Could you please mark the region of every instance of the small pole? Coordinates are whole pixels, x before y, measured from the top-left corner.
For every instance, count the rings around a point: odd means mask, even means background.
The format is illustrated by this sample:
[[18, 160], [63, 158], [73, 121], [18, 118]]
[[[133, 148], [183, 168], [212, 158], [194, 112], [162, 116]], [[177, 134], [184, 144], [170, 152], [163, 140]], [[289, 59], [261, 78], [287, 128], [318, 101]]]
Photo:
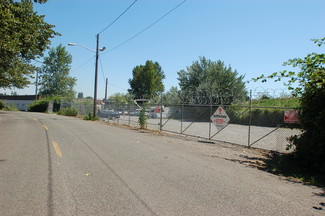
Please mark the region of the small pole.
[[107, 94], [108, 82], [108, 78], [106, 78], [106, 82], [105, 93], [105, 99], [107, 102]]
[[161, 96], [160, 105], [160, 131], [162, 131], [162, 114], [163, 102], [162, 97], [162, 93], [161, 91], [160, 98]]
[[[211, 138], [211, 121], [209, 117], [209, 120], [209, 141]], [[210, 107], [210, 115], [208, 116], [211, 117], [212, 115], [212, 102], [211, 100]]]
[[37, 94], [38, 96], [38, 68], [36, 71], [36, 83], [35, 96], [35, 101], [39, 100], [38, 99]]
[[252, 90], [250, 90], [250, 96], [249, 101], [250, 99], [249, 112], [249, 121], [248, 136], [248, 147], [250, 147], [250, 141], [251, 127], [251, 115], [252, 101]]
[[183, 131], [182, 129], [183, 123], [183, 115], [184, 109], [184, 105], [182, 102], [181, 109], [181, 131], [180, 131], [182, 135]]

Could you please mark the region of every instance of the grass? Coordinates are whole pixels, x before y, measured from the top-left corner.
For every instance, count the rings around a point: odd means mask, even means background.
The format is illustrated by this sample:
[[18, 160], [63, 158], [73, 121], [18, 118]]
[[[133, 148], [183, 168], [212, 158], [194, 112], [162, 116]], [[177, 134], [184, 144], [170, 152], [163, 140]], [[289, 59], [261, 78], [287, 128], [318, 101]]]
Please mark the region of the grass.
[[88, 115], [87, 115], [82, 119], [84, 120], [99, 121], [99, 117], [95, 116], [95, 118], [89, 111]]
[[[252, 106], [256, 106], [271, 107], [282, 107], [299, 108], [300, 106], [300, 98], [276, 98], [272, 99], [264, 99], [252, 100]], [[247, 101], [243, 104], [249, 106], [250, 103], [251, 102]]]

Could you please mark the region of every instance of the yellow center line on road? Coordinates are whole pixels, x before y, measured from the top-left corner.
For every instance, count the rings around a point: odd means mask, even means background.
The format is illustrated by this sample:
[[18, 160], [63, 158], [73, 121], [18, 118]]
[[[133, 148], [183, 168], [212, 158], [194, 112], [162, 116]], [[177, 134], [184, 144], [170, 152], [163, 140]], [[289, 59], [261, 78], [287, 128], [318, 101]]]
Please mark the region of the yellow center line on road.
[[37, 121], [39, 121], [37, 119], [30, 116], [28, 116], [26, 117], [32, 120]]
[[45, 130], [48, 130], [48, 127], [46, 125], [42, 125]]
[[62, 157], [62, 154], [58, 145], [55, 141], [52, 141], [52, 143], [54, 147], [56, 153], [58, 157]]

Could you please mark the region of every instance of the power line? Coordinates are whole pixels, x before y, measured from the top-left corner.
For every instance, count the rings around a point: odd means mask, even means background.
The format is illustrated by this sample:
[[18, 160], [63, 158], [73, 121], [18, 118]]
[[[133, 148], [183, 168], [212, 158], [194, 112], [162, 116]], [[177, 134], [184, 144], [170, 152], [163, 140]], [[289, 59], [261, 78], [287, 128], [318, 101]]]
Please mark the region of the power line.
[[114, 20], [107, 26], [101, 31], [97, 34], [101, 34], [103, 32], [112, 25], [122, 16], [135, 4], [138, 0], [134, 0], [132, 4], [127, 8]]
[[105, 77], [102, 63], [101, 59], [99, 56], [99, 60], [101, 68], [103, 78], [104, 84], [106, 84], [105, 81]]
[[127, 89], [120, 87], [114, 84], [110, 83], [111, 86], [115, 86], [114, 87], [122, 90], [126, 90], [127, 92]]
[[72, 70], [70, 71], [73, 72], [81, 68], [87, 64], [96, 57], [94, 56], [92, 57], [82, 64], [78, 66]]
[[133, 36], [122, 43], [110, 49], [102, 54], [102, 55], [108, 53], [106, 52], [110, 52], [116, 49], [117, 49], [127, 43], [141, 34], [145, 31], [150, 28], [161, 20], [167, 16], [179, 7], [187, 1], [185, 0], [182, 1], [182, 2], [177, 5], [173, 8], [158, 19], [148, 26]]

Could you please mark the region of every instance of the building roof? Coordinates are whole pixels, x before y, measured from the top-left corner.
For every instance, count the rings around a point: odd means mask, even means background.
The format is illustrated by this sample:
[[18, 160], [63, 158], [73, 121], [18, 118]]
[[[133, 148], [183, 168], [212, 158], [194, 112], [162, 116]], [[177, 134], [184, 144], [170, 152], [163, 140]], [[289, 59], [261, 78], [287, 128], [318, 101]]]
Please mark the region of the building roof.
[[[3, 100], [35, 100], [35, 95], [17, 95], [13, 96], [9, 95], [0, 95], [0, 99]], [[39, 99], [39, 94], [38, 97]]]

